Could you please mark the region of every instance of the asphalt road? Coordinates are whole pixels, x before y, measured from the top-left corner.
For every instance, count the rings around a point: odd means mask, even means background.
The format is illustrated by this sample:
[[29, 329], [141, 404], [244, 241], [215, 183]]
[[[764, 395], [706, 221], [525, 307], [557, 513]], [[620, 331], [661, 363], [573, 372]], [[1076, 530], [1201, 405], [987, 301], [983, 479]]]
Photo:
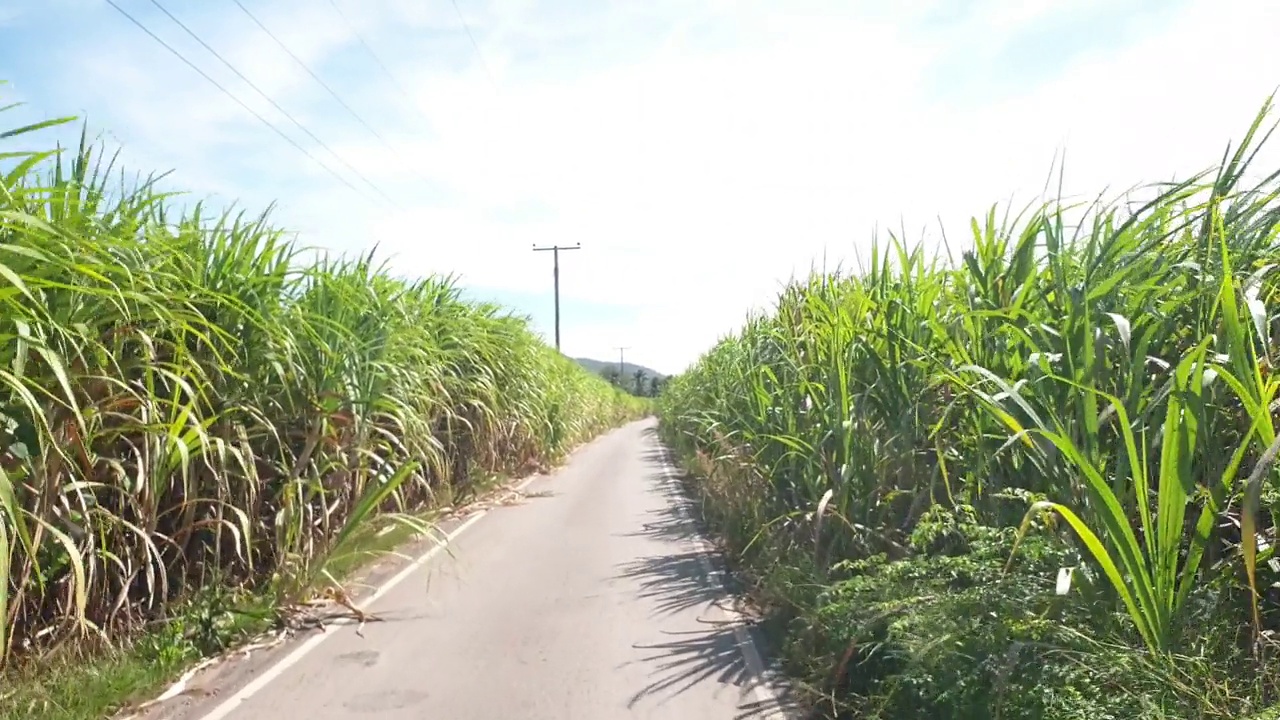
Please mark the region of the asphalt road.
[[340, 719], [347, 718], [474, 720], [659, 718], [677, 720], [708, 720], [779, 717], [773, 696], [760, 681], [755, 648], [743, 626], [724, 613], [723, 590], [671, 478], [649, 420], [616, 430], [578, 451], [566, 467], [527, 486], [523, 502], [493, 510], [469, 525], [440, 553], [375, 600], [369, 609], [384, 620], [365, 624], [362, 637], [350, 626], [298, 640], [269, 666], [255, 670], [256, 686], [213, 688], [210, 699], [170, 717], [210, 720]]

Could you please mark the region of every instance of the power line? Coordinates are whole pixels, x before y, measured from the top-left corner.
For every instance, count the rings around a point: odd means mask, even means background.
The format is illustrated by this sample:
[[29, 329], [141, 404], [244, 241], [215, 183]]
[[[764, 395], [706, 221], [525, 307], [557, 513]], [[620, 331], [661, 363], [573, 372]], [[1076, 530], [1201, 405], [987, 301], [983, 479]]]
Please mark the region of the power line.
[[[247, 17], [269, 37], [294, 61], [301, 68], [321, 87], [345, 110], [348, 114], [369, 131], [371, 135], [377, 138], [390, 153], [395, 158], [399, 158], [403, 159], [401, 154], [397, 151], [382, 133], [378, 132], [378, 128], [374, 127], [353, 108], [331, 87], [310, 66], [295, 53], [273, 32], [254, 14], [239, 0], [232, 0]], [[410, 166], [410, 172], [418, 179], [424, 183], [429, 187], [433, 187], [434, 183], [427, 177]]]
[[157, 0], [149, 0], [156, 7], [256, 92], [274, 107], [286, 118], [339, 161], [371, 188], [393, 206], [399, 207], [398, 203], [379, 187], [357, 169], [349, 163], [299, 121], [283, 107], [261, 89], [179, 19], [168, 10]]
[[106, 2], [144, 32], [235, 102], [287, 142], [352, 190], [367, 200], [370, 199], [348, 180], [322, 162], [294, 140], [265, 118], [254, 110], [206, 73], [117, 4], [114, 0], [106, 0]]
[[330, 5], [357, 39], [405, 101], [406, 105], [417, 114], [426, 126], [430, 126], [430, 122], [421, 111], [404, 88], [350, 20], [341, 9], [335, 0], [329, 0]]
[[456, 0], [450, 0], [464, 30], [470, 41], [475, 51], [480, 64], [496, 92], [498, 87], [495, 79], [487, 63], [479, 45]]
[[279, 45], [281, 50], [286, 54], [305, 71], [315, 81], [329, 93], [338, 104], [359, 123], [361, 124], [389, 150], [396, 153], [396, 150], [378, 130], [372, 126], [350, 105], [331, 87], [322, 79], [300, 58], [290, 50], [288, 45], [285, 45], [283, 40], [280, 40], [271, 29], [262, 24], [262, 20], [257, 19], [257, 15], [253, 14], [240, 0], [232, 0], [244, 14], [248, 15], [248, 19], [253, 20], [253, 24], [262, 29], [271, 40], [274, 40], [276, 45]]

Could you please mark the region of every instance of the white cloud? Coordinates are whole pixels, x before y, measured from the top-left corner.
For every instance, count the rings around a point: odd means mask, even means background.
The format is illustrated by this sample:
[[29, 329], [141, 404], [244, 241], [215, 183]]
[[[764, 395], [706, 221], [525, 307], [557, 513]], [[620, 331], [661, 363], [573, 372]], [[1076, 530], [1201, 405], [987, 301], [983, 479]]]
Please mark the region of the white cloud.
[[[575, 7], [574, 1], [460, 0], [495, 84], [480, 63], [447, 4], [343, 2], [344, 10], [385, 57], [429, 123], [410, 134], [415, 119], [341, 22], [311, 2], [269, 4], [260, 16], [298, 53], [364, 107], [396, 148], [392, 153], [357, 125], [243, 17], [206, 17], [210, 40], [362, 171], [395, 196], [404, 209], [375, 208], [355, 198], [183, 67], [157, 72], [158, 48], [128, 26], [102, 44], [123, 59], [83, 76], [100, 88], [84, 90], [125, 127], [112, 127], [197, 190], [240, 194], [257, 207], [279, 198], [282, 219], [312, 242], [353, 251], [378, 242], [403, 272], [460, 272], [471, 285], [520, 292], [549, 292], [549, 258], [529, 251], [531, 243], [583, 243], [584, 250], [564, 258], [566, 299], [634, 306], [634, 317], [616, 322], [565, 323], [566, 352], [608, 358], [617, 344], [631, 345], [628, 356], [664, 370], [678, 370], [777, 291], [780, 281], [821, 261], [850, 264], [876, 228], [905, 226], [911, 236], [941, 215], [950, 237], [962, 236], [968, 216], [1010, 196], [1029, 201], [1043, 185], [1056, 150], [1066, 146], [1069, 191], [1088, 193], [1201, 169], [1216, 160], [1229, 138], [1239, 138], [1263, 98], [1280, 80], [1280, 49], [1269, 36], [1280, 23], [1280, 5], [1246, 0], [1189, 0], [1167, 7], [1165, 20], [1123, 46], [1082, 51], [996, 97], [938, 96], [935, 83], [982, 39], [987, 57], [1029, 25], [1081, 9], [1078, 4], [985, 0], [950, 25], [920, 23], [945, 2], [861, 11], [836, 0], [662, 2]], [[230, 85], [270, 118], [275, 113], [241, 87]]]

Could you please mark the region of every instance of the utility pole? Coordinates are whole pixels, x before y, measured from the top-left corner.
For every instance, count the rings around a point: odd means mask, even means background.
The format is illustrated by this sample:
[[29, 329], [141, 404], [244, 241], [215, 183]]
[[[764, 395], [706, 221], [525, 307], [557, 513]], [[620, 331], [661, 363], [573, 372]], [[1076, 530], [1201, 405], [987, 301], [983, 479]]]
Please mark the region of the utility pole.
[[615, 348], [618, 349], [620, 354], [619, 367], [619, 375], [620, 379], [625, 375], [624, 364], [625, 350], [631, 348], [628, 346], [626, 347], [619, 347]]
[[554, 296], [555, 312], [555, 342], [557, 351], [559, 351], [561, 346], [560, 339], [560, 310], [559, 287], [559, 270], [558, 255], [559, 251], [576, 250], [582, 248], [579, 242], [572, 246], [561, 246], [539, 247], [535, 244], [532, 249], [535, 251], [553, 251], [553, 259]]

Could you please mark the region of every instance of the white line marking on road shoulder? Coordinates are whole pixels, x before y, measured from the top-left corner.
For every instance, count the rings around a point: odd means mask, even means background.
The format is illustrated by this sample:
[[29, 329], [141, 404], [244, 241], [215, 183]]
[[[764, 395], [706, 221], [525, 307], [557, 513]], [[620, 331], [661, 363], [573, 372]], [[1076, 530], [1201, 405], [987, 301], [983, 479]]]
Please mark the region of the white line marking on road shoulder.
[[[290, 653], [201, 718], [201, 720], [223, 720], [254, 695], [260, 691], [307, 655], [327, 639], [347, 625], [325, 625], [318, 634], [312, 636]], [[490, 507], [477, 512], [445, 536], [444, 540], [436, 544], [384, 583], [370, 596], [357, 605], [362, 610], [366, 609], [424, 566], [455, 539], [489, 513], [494, 508]], [[539, 474], [525, 479], [514, 488], [518, 493], [536, 480], [548, 476]]]
[[[787, 718], [787, 713], [780, 698], [771, 683], [757, 645], [746, 628], [747, 619], [735, 609], [722, 604], [716, 604], [731, 622], [735, 641], [750, 674], [758, 680], [751, 687], [751, 692], [759, 708], [764, 711], [762, 718]], [[708, 579], [717, 584], [726, 596], [734, 597], [724, 580], [724, 573], [713, 566], [711, 559], [714, 551], [702, 536], [688, 508], [687, 499], [674, 473], [675, 464], [668, 447], [657, 441], [663, 459], [662, 478], [678, 492], [677, 511], [693, 530], [690, 540], [694, 546], [701, 568]]]

